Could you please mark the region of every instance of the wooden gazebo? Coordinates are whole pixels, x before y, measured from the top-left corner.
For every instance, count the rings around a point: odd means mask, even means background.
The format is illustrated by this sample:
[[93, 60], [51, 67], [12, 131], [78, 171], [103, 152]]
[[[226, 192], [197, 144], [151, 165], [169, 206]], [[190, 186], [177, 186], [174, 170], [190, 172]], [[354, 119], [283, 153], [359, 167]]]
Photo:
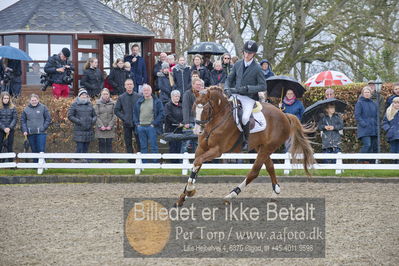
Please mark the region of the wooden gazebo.
[[[72, 52], [71, 58], [75, 68], [73, 88], [76, 94], [79, 84], [79, 80], [83, 71], [83, 65], [89, 57], [97, 57], [99, 61], [99, 68], [108, 72], [115, 57], [121, 57], [125, 54], [129, 54], [131, 45], [137, 42], [141, 47], [141, 53], [146, 62], [148, 77], [151, 84], [153, 77], [152, 71], [156, 58], [161, 52], [175, 53], [175, 44], [173, 39], [156, 39], [153, 32], [138, 24], [96, 0], [21, 0], [0, 12], [0, 44], [14, 46], [27, 52], [35, 60], [22, 65], [23, 71], [22, 82], [25, 87], [40, 88], [39, 77], [49, 56], [60, 52], [63, 47], [69, 47]], [[155, 46], [162, 46], [163, 50], [156, 51]]]

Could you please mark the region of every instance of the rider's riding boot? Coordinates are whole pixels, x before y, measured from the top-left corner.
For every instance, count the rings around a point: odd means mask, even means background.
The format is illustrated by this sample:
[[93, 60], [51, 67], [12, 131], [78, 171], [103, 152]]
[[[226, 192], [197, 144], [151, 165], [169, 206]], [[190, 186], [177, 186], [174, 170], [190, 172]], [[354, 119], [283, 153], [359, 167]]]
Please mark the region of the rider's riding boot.
[[250, 128], [250, 124], [249, 122], [245, 125], [243, 125], [243, 138], [242, 151], [247, 152], [249, 151], [249, 143], [248, 145], [249, 140]]

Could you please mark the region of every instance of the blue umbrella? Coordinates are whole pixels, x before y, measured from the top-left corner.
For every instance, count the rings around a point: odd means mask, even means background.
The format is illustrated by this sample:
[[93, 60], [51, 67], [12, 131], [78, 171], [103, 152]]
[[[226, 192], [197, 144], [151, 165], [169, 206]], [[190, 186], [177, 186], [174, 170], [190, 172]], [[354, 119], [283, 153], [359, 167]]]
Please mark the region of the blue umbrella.
[[206, 54], [221, 55], [228, 52], [225, 47], [220, 44], [213, 42], [201, 42], [194, 45], [189, 49], [187, 53], [190, 54]]
[[28, 61], [32, 61], [32, 58], [25, 52], [19, 49], [9, 46], [0, 46], [0, 57], [2, 57], [10, 59], [21, 60]]

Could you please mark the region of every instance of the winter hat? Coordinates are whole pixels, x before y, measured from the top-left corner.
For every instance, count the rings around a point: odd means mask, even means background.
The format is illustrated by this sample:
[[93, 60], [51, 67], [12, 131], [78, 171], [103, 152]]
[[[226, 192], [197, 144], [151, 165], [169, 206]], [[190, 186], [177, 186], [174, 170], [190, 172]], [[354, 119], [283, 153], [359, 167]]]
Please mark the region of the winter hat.
[[64, 47], [62, 50], [62, 54], [66, 57], [68, 57], [66, 58], [70, 57], [71, 52], [70, 51], [68, 48]]
[[169, 63], [167, 62], [163, 62], [161, 66], [161, 69], [165, 69], [170, 67]]
[[79, 97], [84, 93], [88, 94], [87, 90], [83, 89], [80, 89], [78, 93], [78, 97]]

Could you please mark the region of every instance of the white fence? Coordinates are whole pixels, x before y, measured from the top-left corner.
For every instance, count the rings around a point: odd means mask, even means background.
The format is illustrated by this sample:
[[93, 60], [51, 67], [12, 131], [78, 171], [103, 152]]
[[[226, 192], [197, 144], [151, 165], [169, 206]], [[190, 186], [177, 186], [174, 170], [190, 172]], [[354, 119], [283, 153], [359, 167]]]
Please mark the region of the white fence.
[[[182, 169], [182, 175], [188, 175], [188, 170], [192, 168], [190, 161], [194, 159], [194, 154], [144, 154], [138, 153], [134, 154], [118, 153], [107, 154], [95, 153], [21, 153], [17, 154], [13, 153], [0, 153], [0, 159], [11, 159], [20, 158], [15, 162], [6, 162], [0, 163], [0, 168], [21, 168], [25, 169], [29, 168], [37, 169], [37, 174], [43, 174], [44, 170], [52, 168], [77, 169], [134, 169], [135, 175], [140, 174], [143, 169]], [[346, 154], [342, 153], [332, 154], [317, 153], [313, 155], [317, 160], [330, 159], [336, 159], [336, 164], [330, 164], [318, 163], [312, 166], [315, 169], [333, 169], [338, 174], [347, 169], [378, 170], [399, 170], [399, 164], [394, 164], [390, 162], [382, 164], [378, 162], [385, 160], [399, 160], [399, 154], [384, 153], [370, 154], [361, 153], [351, 154]], [[290, 170], [299, 169], [303, 169], [302, 164], [291, 164], [291, 157], [289, 153], [281, 154], [276, 153], [271, 155], [272, 160], [284, 160], [284, 163], [274, 163], [275, 169], [283, 169], [285, 174], [289, 174]], [[226, 163], [222, 161], [219, 163], [205, 163], [201, 169], [217, 169], [221, 170], [221, 175], [225, 169], [252, 169], [252, 163]], [[255, 159], [258, 154], [252, 153], [248, 154], [242, 153], [227, 153], [216, 159], [219, 160], [230, 159], [241, 160]], [[359, 159], [377, 160], [375, 164], [344, 163], [344, 160], [361, 160]], [[135, 163], [110, 163], [98, 162], [105, 159], [106, 160], [135, 160]], [[183, 161], [180, 163], [169, 163], [170, 159], [178, 159]], [[37, 163], [32, 162], [28, 163], [23, 159], [38, 159]], [[56, 161], [66, 159], [71, 162], [46, 162], [46, 160]], [[84, 159], [89, 160], [84, 163], [80, 162], [76, 162], [76, 159]], [[150, 160], [157, 160], [157, 162], [143, 163], [145, 159]]]

